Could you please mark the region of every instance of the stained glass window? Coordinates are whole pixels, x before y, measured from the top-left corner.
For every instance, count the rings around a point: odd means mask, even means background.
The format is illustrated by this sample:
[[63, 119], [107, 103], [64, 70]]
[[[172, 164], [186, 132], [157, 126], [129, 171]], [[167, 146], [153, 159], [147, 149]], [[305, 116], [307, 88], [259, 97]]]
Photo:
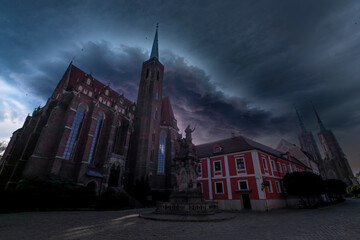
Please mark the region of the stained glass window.
[[67, 142], [64, 153], [63, 154], [63, 158], [68, 160], [72, 158], [75, 151], [75, 147], [77, 143], [80, 134], [81, 128], [85, 114], [86, 110], [86, 106], [84, 104], [80, 104], [77, 111], [76, 112], [69, 136]]
[[97, 122], [93, 137], [93, 139], [92, 143], [88, 160], [89, 163], [93, 160], [94, 156], [94, 152], [97, 146], [98, 142], [99, 134], [103, 121], [103, 113], [101, 112], [99, 112], [97, 118]]
[[165, 132], [161, 132], [160, 134], [159, 145], [158, 160], [157, 173], [163, 174], [165, 170], [165, 161], [166, 143], [166, 134]]

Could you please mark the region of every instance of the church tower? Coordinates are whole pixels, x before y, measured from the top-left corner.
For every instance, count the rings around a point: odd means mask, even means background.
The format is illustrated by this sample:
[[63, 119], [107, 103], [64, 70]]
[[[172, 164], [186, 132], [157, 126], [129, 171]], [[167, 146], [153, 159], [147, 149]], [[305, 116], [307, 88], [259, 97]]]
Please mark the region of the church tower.
[[356, 180], [353, 174], [352, 170], [344, 153], [333, 133], [331, 130], [326, 129], [317, 112], [313, 105], [313, 109], [317, 120], [317, 123], [319, 128], [318, 137], [321, 144], [324, 155], [324, 161], [325, 179], [339, 179], [343, 181], [348, 185], [356, 184]]
[[137, 108], [135, 124], [135, 129], [132, 146], [133, 146], [132, 155], [130, 165], [131, 184], [134, 184], [138, 181], [147, 181], [151, 187], [152, 185], [152, 178], [154, 174], [154, 163], [156, 159], [155, 153], [159, 145], [159, 137], [161, 116], [162, 96], [162, 90], [164, 67], [159, 60], [158, 45], [158, 26], [157, 26], [150, 57], [147, 61], [143, 62], [137, 100]]
[[301, 130], [298, 136], [298, 137], [300, 144], [301, 150], [311, 155], [314, 161], [319, 165], [319, 169], [322, 176], [326, 176], [324, 175], [323, 166], [323, 161], [320, 154], [318, 147], [313, 136], [312, 132], [306, 130], [305, 126], [298, 110], [295, 108], [296, 113], [298, 118], [300, 129]]

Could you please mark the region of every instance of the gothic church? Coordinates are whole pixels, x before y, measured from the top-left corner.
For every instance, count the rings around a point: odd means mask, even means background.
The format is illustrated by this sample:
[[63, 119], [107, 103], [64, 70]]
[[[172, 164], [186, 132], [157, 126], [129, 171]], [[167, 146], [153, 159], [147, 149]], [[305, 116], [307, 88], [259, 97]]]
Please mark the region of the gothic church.
[[171, 106], [169, 97], [163, 97], [162, 88], [164, 71], [164, 67], [159, 60], [158, 47], [158, 31], [157, 27], [150, 57], [142, 66], [137, 103], [132, 102], [114, 90], [78, 68], [71, 63], [44, 107], [35, 109], [32, 115], [27, 117], [22, 127], [14, 132], [3, 157], [0, 167], [0, 190], [8, 189], [14, 186], [20, 179], [36, 176], [56, 175], [62, 178], [70, 179], [79, 184], [90, 187], [100, 194], [110, 187], [119, 187], [123, 185], [126, 176], [131, 186], [142, 179], [147, 181], [152, 190], [156, 190], [164, 192], [169, 191], [171, 176], [171, 159], [174, 158], [179, 129]]
[[309, 131], [307, 131], [298, 111], [296, 110], [297, 115], [301, 131], [299, 135], [299, 140], [302, 151], [306, 153], [310, 154], [314, 161], [318, 163], [321, 175], [325, 179], [340, 179], [348, 185], [358, 184], [346, 157], [336, 138], [331, 130], [326, 129], [317, 112], [314, 106], [313, 109], [316, 117], [317, 123], [319, 129], [318, 136], [323, 152], [324, 158], [321, 157], [319, 150], [312, 133]]

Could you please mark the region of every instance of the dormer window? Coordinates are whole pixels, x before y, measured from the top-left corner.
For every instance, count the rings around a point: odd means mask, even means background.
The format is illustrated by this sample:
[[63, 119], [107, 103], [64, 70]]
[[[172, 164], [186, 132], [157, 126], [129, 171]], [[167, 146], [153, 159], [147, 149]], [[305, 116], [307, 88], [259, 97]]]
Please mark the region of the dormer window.
[[109, 95], [109, 91], [108, 88], [105, 92], [105, 95], [108, 96]]
[[223, 147], [218, 144], [214, 144], [213, 147], [213, 153], [221, 153], [223, 151]]
[[92, 79], [88, 78], [86, 83], [88, 84], [86, 85], [90, 85], [91, 84], [91, 80]]

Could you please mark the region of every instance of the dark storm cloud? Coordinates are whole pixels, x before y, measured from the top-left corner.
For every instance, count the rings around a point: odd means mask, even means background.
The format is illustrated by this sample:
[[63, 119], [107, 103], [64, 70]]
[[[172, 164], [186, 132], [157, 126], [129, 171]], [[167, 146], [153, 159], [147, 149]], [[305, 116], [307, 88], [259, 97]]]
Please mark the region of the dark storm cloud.
[[165, 67], [164, 91], [170, 97], [182, 128], [188, 123], [197, 124], [198, 142], [212, 140], [229, 135], [231, 131], [262, 139], [272, 136], [291, 138], [294, 142], [298, 130], [293, 109], [293, 103], [300, 109], [309, 130], [317, 130], [310, 102], [315, 104], [326, 126], [341, 136], [340, 142], [346, 142], [345, 150], [355, 162], [360, 155], [357, 149], [360, 131], [360, 83], [359, 79], [360, 29], [359, 3], [355, 1], [269, 1], [258, 1], [62, 1], [57, 3], [46, 1], [7, 1], [0, 9], [0, 75], [8, 84], [23, 87], [29, 93], [46, 99], [62, 75], [71, 59], [75, 56], [75, 65], [106, 83], [110, 81], [113, 88], [135, 101], [142, 60], [146, 59], [151, 46], [154, 24], [160, 22], [159, 42], [161, 53], [160, 57]]

